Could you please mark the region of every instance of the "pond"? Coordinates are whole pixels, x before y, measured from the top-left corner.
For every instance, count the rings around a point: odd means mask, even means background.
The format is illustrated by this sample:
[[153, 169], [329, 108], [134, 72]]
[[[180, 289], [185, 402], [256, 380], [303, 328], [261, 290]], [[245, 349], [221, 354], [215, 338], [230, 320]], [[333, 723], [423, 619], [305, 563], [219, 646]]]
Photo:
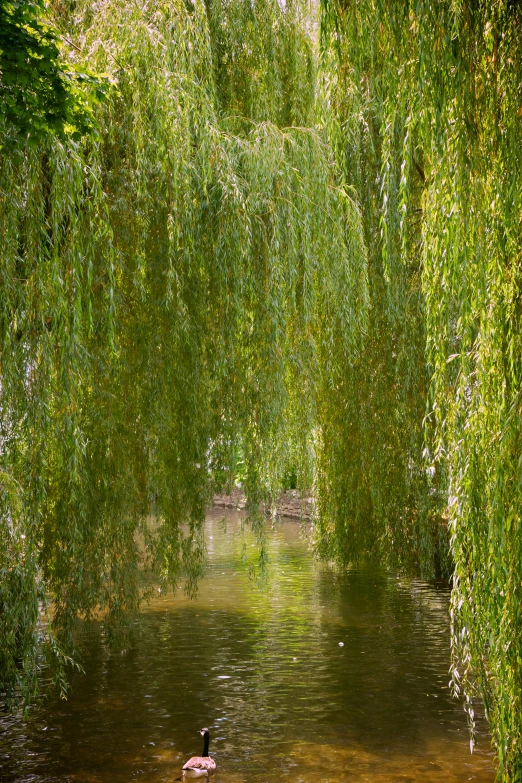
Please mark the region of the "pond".
[[66, 702], [53, 697], [32, 707], [25, 722], [13, 715], [0, 720], [0, 781], [14, 783], [115, 783], [175, 781], [189, 756], [203, 752], [199, 728], [210, 727], [211, 752], [218, 764], [216, 783], [271, 783], [290, 780], [297, 783], [421, 781], [428, 783], [473, 780], [494, 783], [494, 759], [484, 727], [478, 749], [471, 756], [463, 707], [451, 698], [449, 687], [448, 591], [386, 573], [362, 570], [337, 571], [313, 560], [299, 523], [291, 520], [276, 523], [269, 535], [269, 581], [261, 587], [252, 580], [250, 564], [255, 561], [255, 545], [237, 513], [212, 509], [207, 520], [208, 569], [195, 601], [179, 593], [156, 598], [144, 609], [141, 626], [130, 651], [110, 651], [97, 624], [84, 639], [86, 675], [74, 675], [72, 693]]

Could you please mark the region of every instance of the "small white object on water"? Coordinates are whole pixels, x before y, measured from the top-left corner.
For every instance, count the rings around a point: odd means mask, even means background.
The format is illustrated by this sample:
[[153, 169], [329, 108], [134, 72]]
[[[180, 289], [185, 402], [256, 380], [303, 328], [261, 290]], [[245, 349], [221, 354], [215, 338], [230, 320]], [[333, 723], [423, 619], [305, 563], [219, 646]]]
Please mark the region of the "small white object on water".
[[293, 661], [296, 662], [297, 660], [297, 658], [295, 657], [293, 657]]
[[339, 642], [339, 646], [342, 647], [344, 646], [344, 643], [343, 642]]

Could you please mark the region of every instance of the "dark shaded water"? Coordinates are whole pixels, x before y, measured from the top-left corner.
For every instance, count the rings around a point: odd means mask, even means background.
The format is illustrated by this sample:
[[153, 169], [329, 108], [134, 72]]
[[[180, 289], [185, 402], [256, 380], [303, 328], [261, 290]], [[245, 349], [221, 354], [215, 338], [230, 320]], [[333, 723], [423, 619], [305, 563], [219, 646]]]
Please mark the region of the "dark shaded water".
[[32, 709], [25, 724], [15, 717], [0, 719], [0, 781], [11, 783], [117, 783], [174, 781], [188, 757], [203, 750], [197, 730], [206, 725], [211, 729], [211, 753], [219, 764], [215, 783], [244, 783], [356, 781], [419, 781], [445, 783], [452, 781], [495, 781], [488, 737], [471, 757], [464, 712], [449, 696], [448, 592], [387, 575], [358, 571], [339, 573], [313, 561], [295, 521], [278, 523], [270, 537], [271, 567], [269, 584], [261, 591], [249, 579], [249, 559], [254, 557], [252, 539], [240, 533], [238, 516], [228, 513], [226, 533], [218, 509], [208, 519], [209, 568], [195, 603], [181, 594], [155, 599], [144, 612], [142, 628], [131, 651], [110, 653], [97, 627], [86, 642], [85, 676], [75, 676], [69, 701], [50, 700]]

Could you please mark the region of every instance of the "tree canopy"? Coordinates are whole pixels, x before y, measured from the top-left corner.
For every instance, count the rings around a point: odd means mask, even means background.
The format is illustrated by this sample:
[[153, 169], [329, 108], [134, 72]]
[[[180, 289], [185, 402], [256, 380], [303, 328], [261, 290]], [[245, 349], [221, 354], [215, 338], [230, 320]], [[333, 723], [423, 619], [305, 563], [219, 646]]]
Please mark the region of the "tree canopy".
[[252, 515], [261, 534], [258, 509], [299, 453], [300, 475], [310, 474], [319, 399], [358, 348], [367, 310], [366, 254], [357, 204], [336, 181], [332, 155], [316, 120], [315, 55], [299, 9], [281, 9], [277, 2], [213, 4], [111, 0], [94, 11], [91, 2], [74, 4], [63, 21], [78, 42], [70, 54], [97, 72], [107, 72], [118, 86], [98, 110], [99, 133], [81, 138], [51, 137], [17, 155], [3, 155], [0, 165], [0, 222], [2, 235], [0, 324], [2, 433], [1, 466], [1, 685], [8, 698], [36, 688], [40, 654], [54, 657], [58, 682], [73, 650], [75, 618], [102, 611], [114, 632], [147, 594], [148, 574], [154, 572], [166, 587], [184, 575], [191, 590], [205, 561], [202, 522], [211, 492], [232, 480], [240, 456]]
[[[400, 498], [394, 548], [408, 541], [408, 517], [414, 507], [428, 520], [434, 514], [447, 521], [452, 555], [453, 682], [456, 693], [464, 693], [472, 726], [476, 693], [483, 698], [504, 780], [522, 780], [522, 691], [521, 604], [522, 574], [520, 470], [520, 301], [522, 226], [520, 170], [522, 160], [520, 90], [522, 62], [521, 6], [511, 2], [344, 2], [324, 0], [324, 52], [342, 67], [332, 76], [331, 91], [337, 119], [336, 140], [347, 178], [356, 178], [370, 244], [370, 291], [380, 286], [375, 317], [379, 362], [389, 361], [395, 385], [390, 403], [382, 392], [357, 427], [373, 432], [373, 410], [385, 405], [384, 420], [412, 421], [410, 433], [424, 432], [424, 448], [410, 449], [411, 437], [402, 439], [404, 473], [401, 486], [415, 486], [416, 477], [428, 472], [430, 505]], [[388, 515], [397, 518], [391, 493], [376, 534], [380, 535]], [[336, 528], [333, 539], [343, 545], [343, 532]], [[367, 452], [363, 446], [354, 461], [363, 461]], [[388, 346], [383, 339], [387, 328], [392, 330]]]

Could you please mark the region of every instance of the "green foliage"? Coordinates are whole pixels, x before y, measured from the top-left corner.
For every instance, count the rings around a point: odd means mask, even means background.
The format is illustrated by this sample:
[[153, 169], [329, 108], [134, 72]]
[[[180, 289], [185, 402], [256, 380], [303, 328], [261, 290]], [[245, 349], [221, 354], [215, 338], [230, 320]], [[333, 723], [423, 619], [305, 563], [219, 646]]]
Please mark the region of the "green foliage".
[[[194, 3], [177, 0], [111, 0], [99, 6], [80, 0], [61, 15], [62, 60], [55, 31], [41, 22], [39, 5], [3, 3], [1, 35], [14, 34], [0, 49], [6, 127], [39, 142], [0, 158], [0, 539], [0, 676], [5, 699], [30, 698], [47, 662], [62, 690], [73, 658], [75, 620], [101, 612], [112, 634], [125, 633], [156, 574], [165, 588], [184, 577], [187, 591], [194, 591], [204, 563], [203, 519], [211, 493], [240, 476], [262, 545], [261, 505], [285, 483], [315, 487], [318, 505], [317, 550], [342, 562], [371, 558], [431, 577], [453, 575], [453, 685], [464, 692], [471, 721], [475, 694], [484, 698], [505, 781], [521, 781], [520, 514], [520, 151], [520, 8], [511, 3], [365, 1], [323, 4], [323, 64], [319, 72], [306, 17], [298, 5], [271, 0]], [[105, 73], [118, 87], [97, 104], [74, 74]], [[95, 120], [99, 133], [81, 136]]]
[[422, 269], [421, 204], [425, 176], [417, 160], [411, 118], [398, 103], [388, 102], [390, 53], [373, 42], [374, 31], [362, 9], [347, 18], [343, 36], [328, 36], [330, 18], [326, 14], [323, 47], [324, 90], [329, 113], [325, 120], [344, 186], [357, 194], [362, 213], [368, 257], [370, 311], [362, 349], [323, 398], [324, 413], [318, 469], [319, 517], [316, 524], [317, 544], [322, 555], [348, 563], [358, 560], [375, 560], [428, 578], [450, 578], [447, 529], [441, 514], [444, 507], [439, 480], [424, 459], [425, 443], [423, 421], [427, 405], [429, 373], [426, 363], [425, 305], [421, 282]]
[[[520, 306], [522, 205], [519, 186], [522, 162], [520, 92], [522, 62], [521, 7], [513, 2], [363, 2], [324, 3], [325, 48], [339, 58], [343, 80], [335, 109], [342, 154], [353, 157], [354, 148], [378, 185], [360, 189], [363, 201], [374, 197], [379, 205], [367, 218], [367, 235], [379, 237], [383, 277], [390, 308], [400, 314], [421, 298], [406, 344], [405, 367], [419, 399], [427, 399], [425, 464], [418, 446], [412, 465], [419, 474], [426, 465], [435, 476], [435, 497], [440, 494], [449, 528], [454, 566], [452, 608], [454, 689], [464, 695], [473, 729], [473, 697], [480, 693], [485, 705], [504, 781], [522, 781], [522, 637], [520, 633], [522, 574], [520, 470]], [[420, 358], [425, 334], [429, 389]], [[367, 146], [356, 143], [362, 133], [375, 141]], [[421, 404], [413, 417], [420, 424]]]
[[34, 144], [50, 133], [61, 135], [66, 132], [77, 138], [92, 129], [94, 120], [93, 106], [105, 97], [109, 83], [87, 69], [78, 67], [73, 63], [67, 64], [60, 58], [59, 39], [56, 29], [43, 21], [44, 0], [0, 0], [0, 88], [1, 92], [0, 117], [3, 121], [3, 144], [15, 145], [20, 137], [29, 137]]
[[[359, 210], [335, 179], [331, 152], [313, 119], [317, 113], [315, 87], [296, 78], [304, 61], [313, 80], [314, 51], [297, 8], [282, 9], [276, 0], [251, 4], [239, 0], [210, 8], [177, 0], [113, 0], [95, 8], [87, 0], [77, 3], [67, 16], [68, 38], [81, 42], [85, 66], [109, 74], [119, 87], [97, 109], [98, 135], [81, 140], [53, 138], [20, 154], [0, 158], [0, 372], [2, 504], [0, 529], [6, 540], [0, 548], [4, 632], [0, 636], [1, 690], [30, 697], [46, 637], [62, 669], [73, 654], [76, 617], [102, 613], [113, 634], [124, 632], [157, 574], [165, 588], [185, 577], [188, 592], [194, 590], [204, 562], [203, 520], [211, 493], [240, 468], [255, 527], [262, 539], [259, 504], [278, 490], [289, 465], [296, 465], [301, 479], [310, 477], [324, 390], [356, 353], [366, 318], [367, 294], [366, 259]], [[53, 615], [43, 625], [37, 604], [51, 596]], [[228, 30], [244, 30], [241, 58]]]

